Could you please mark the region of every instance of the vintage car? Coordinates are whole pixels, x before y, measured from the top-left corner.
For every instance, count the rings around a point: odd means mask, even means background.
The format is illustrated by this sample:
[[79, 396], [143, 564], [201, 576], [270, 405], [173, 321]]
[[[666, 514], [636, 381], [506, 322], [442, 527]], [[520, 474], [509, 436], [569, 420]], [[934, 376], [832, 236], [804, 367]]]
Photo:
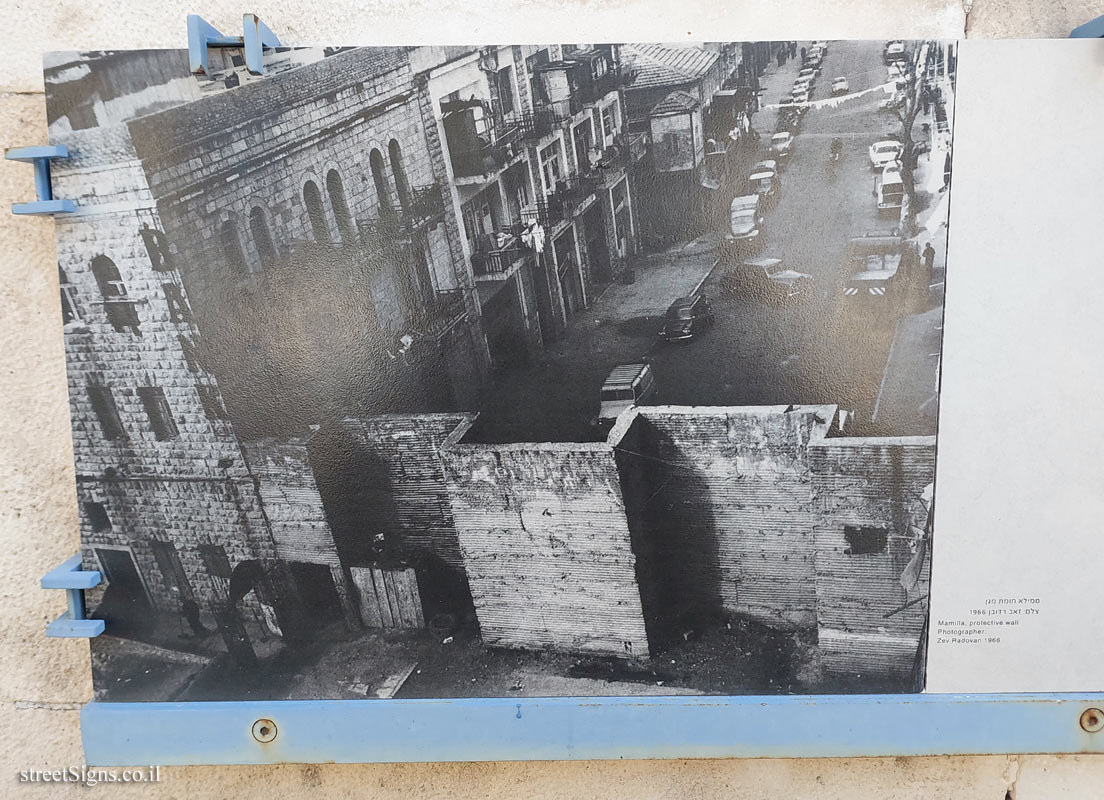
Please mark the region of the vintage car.
[[795, 86], [791, 92], [791, 96], [795, 104], [805, 104], [809, 102], [811, 98], [810, 93], [808, 89], [800, 86]]
[[788, 131], [782, 131], [772, 135], [770, 143], [769, 152], [774, 159], [780, 161], [788, 158], [792, 150], [794, 141], [794, 137], [792, 133]]
[[753, 242], [757, 242], [761, 234], [761, 227], [763, 220], [760, 195], [756, 194], [734, 197], [730, 207], [730, 230], [725, 237], [727, 244], [739, 246]]
[[687, 340], [692, 338], [714, 322], [714, 314], [705, 295], [697, 295], [679, 298], [672, 303], [665, 314], [664, 326], [659, 335], [663, 339], [669, 342]]
[[776, 160], [765, 160], [757, 163], [752, 169], [749, 176], [749, 191], [762, 197], [765, 205], [769, 207], [776, 203], [781, 191], [781, 184], [778, 175], [778, 166]]
[[905, 193], [899, 165], [889, 164], [875, 180], [875, 193], [878, 212], [883, 215], [899, 214], [904, 203]]
[[846, 95], [849, 91], [849, 83], [846, 77], [838, 77], [833, 80], [831, 90], [831, 95], [835, 96]]
[[907, 60], [907, 51], [906, 53], [904, 42], [900, 40], [894, 40], [887, 43], [883, 52], [883, 57], [886, 64], [894, 62], [903, 61]]
[[722, 286], [727, 292], [770, 302], [790, 302], [798, 298], [806, 298], [810, 295], [813, 281], [812, 276], [785, 267], [783, 259], [775, 257], [747, 259], [729, 269], [722, 279]]
[[904, 146], [898, 140], [882, 140], [871, 145], [869, 149], [869, 159], [872, 168], [880, 170], [890, 163], [899, 161]]
[[604, 381], [600, 391], [600, 408], [597, 419], [597, 424], [608, 427], [612, 425], [621, 412], [635, 405], [644, 404], [653, 399], [657, 393], [657, 387], [651, 367], [646, 363], [617, 365]]

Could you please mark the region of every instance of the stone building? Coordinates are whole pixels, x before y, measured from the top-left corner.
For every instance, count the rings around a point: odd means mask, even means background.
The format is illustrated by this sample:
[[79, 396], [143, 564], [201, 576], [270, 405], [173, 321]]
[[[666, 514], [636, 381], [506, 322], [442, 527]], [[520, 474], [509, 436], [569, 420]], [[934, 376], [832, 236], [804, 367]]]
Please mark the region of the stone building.
[[524, 363], [545, 343], [560, 334], [576, 312], [588, 305], [596, 287], [609, 283], [636, 249], [634, 191], [630, 174], [645, 152], [645, 137], [627, 133], [621, 86], [627, 78], [620, 65], [618, 45], [553, 45], [473, 48], [461, 53], [442, 53], [427, 47], [415, 55], [429, 64], [423, 73], [447, 154], [446, 169], [453, 202], [462, 225], [464, 256], [471, 262], [492, 361], [499, 370]]

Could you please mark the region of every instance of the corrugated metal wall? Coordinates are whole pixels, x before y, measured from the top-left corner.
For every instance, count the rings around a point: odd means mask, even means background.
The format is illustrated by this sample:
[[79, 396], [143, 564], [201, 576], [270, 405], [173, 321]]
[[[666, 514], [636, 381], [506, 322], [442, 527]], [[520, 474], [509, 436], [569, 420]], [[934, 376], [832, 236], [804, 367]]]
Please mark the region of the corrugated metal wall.
[[628, 657], [646, 657], [649, 653], [629, 532], [613, 450], [605, 444], [552, 444], [496, 445], [459, 444], [443, 448], [441, 455], [451, 496], [453, 514], [483, 640], [487, 645], [531, 649], [556, 649]]
[[[930, 547], [926, 553], [915, 589], [907, 593], [900, 579], [914, 552], [909, 543], [909, 526], [923, 530], [927, 510], [921, 499], [926, 487], [934, 481], [936, 448], [934, 437], [828, 439], [811, 447], [810, 454], [819, 512], [816, 528], [816, 588], [818, 599], [819, 640], [827, 668], [833, 671], [909, 675], [927, 614], [926, 600], [886, 617], [891, 612], [920, 597], [927, 597], [930, 573]], [[852, 554], [844, 532], [847, 525], [885, 529], [888, 535], [885, 550], [877, 553]]]

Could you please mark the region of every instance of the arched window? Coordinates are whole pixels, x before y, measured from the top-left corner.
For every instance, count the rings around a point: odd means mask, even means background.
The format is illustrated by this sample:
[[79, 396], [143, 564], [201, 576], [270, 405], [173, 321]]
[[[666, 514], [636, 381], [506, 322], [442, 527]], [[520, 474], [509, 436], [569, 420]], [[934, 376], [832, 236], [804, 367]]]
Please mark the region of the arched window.
[[251, 209], [249, 222], [251, 235], [256, 249], [262, 270], [270, 266], [275, 262], [277, 257], [270, 230], [263, 209], [258, 206]]
[[140, 335], [140, 323], [134, 301], [129, 297], [119, 270], [113, 261], [105, 255], [98, 255], [91, 260], [91, 268], [103, 300], [107, 319], [117, 333], [129, 330], [135, 334]]
[[351, 214], [347, 203], [342, 180], [337, 170], [330, 169], [326, 177], [326, 187], [334, 213], [342, 242], [349, 243], [355, 240], [355, 230]]
[[378, 149], [374, 149], [370, 152], [369, 163], [378, 199], [381, 215], [392, 209], [390, 189], [385, 172], [385, 166], [382, 154]]
[[220, 230], [220, 243], [224, 261], [231, 274], [237, 277], [243, 277], [247, 272], [244, 254], [235, 225], [231, 219], [222, 223]]
[[392, 139], [388, 146], [390, 163], [400, 206], [405, 210], [410, 207], [410, 186], [405, 172], [400, 144], [396, 139]]
[[321, 195], [317, 186], [313, 181], [309, 180], [304, 184], [303, 193], [303, 198], [314, 240], [319, 243], [329, 243], [331, 240], [327, 221]]

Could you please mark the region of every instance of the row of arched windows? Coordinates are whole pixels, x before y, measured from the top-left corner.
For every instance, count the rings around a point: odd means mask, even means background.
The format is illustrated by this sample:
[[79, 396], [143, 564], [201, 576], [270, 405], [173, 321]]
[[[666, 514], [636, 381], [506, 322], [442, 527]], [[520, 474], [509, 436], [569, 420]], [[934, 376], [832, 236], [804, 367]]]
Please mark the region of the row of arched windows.
[[[379, 148], [371, 149], [369, 156], [369, 166], [378, 201], [378, 208], [381, 218], [396, 211], [393, 204], [396, 199], [401, 210], [407, 209], [411, 202], [411, 190], [405, 171], [401, 146], [395, 138], [387, 146], [388, 154], [386, 160]], [[349, 207], [341, 174], [335, 169], [330, 169], [325, 175], [324, 190], [333, 214], [340, 243], [347, 244], [355, 241], [357, 233], [356, 221]], [[332, 233], [321, 188], [312, 178], [304, 182], [301, 196], [312, 238], [319, 243], [333, 243]], [[277, 250], [264, 210], [256, 205], [250, 212], [248, 226], [261, 271], [277, 258]], [[236, 220], [232, 218], [223, 222], [220, 231], [220, 245], [226, 264], [233, 273], [242, 276], [250, 272]]]

